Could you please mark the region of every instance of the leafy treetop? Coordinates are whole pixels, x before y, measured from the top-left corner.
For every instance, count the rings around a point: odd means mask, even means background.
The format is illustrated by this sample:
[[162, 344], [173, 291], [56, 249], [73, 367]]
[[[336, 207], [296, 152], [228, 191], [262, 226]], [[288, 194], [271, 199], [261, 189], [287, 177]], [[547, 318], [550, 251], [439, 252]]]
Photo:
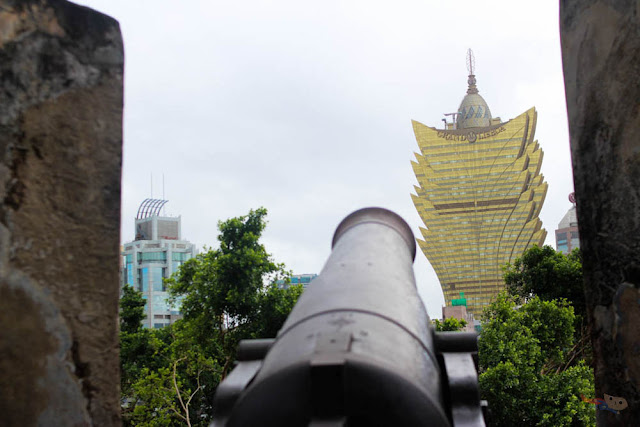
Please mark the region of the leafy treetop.
[[451, 317], [443, 320], [443, 322], [436, 318], [434, 322], [436, 331], [463, 331], [467, 324], [467, 320], [454, 318]]
[[[132, 332], [121, 331], [122, 399], [123, 403], [122, 417], [124, 426], [209, 426], [213, 399], [218, 384], [230, 371], [238, 343], [240, 339], [275, 337], [302, 291], [302, 285], [280, 289], [272, 282], [287, 276], [283, 265], [275, 263], [259, 240], [266, 224], [266, 210], [261, 208], [242, 216], [218, 223], [220, 249], [211, 249], [184, 263], [173, 277], [166, 280], [172, 299], [181, 304], [182, 319], [162, 329], [139, 329], [140, 317], [136, 319], [123, 306], [124, 323], [131, 325]], [[144, 303], [139, 294], [131, 290], [143, 303], [137, 307], [143, 307]]]
[[222, 377], [227, 374], [235, 355], [235, 349], [240, 339], [256, 337], [273, 337], [285, 320], [303, 288], [294, 286], [281, 290], [273, 283], [288, 276], [283, 264], [276, 264], [259, 240], [266, 225], [266, 209], [260, 208], [244, 216], [233, 218], [218, 224], [220, 247], [201, 254], [183, 264], [178, 274], [167, 281], [172, 298], [181, 300], [184, 326], [194, 338], [210, 354], [220, 360], [224, 367]]
[[490, 424], [497, 426], [560, 426], [593, 425], [595, 420], [594, 408], [581, 400], [580, 395], [592, 395], [594, 386], [592, 370], [582, 361], [572, 365], [571, 356], [574, 345], [574, 333], [575, 315], [571, 306], [565, 301], [544, 301], [538, 297], [532, 297], [520, 307], [514, 297], [502, 293], [483, 313], [483, 329], [479, 339], [479, 381], [482, 397], [489, 402]]
[[581, 316], [585, 315], [585, 300], [583, 284], [582, 263], [579, 249], [575, 249], [567, 256], [547, 245], [543, 247], [534, 246], [528, 250], [512, 264], [508, 264], [505, 268], [504, 278], [509, 293], [520, 298], [521, 301], [525, 301], [532, 296], [536, 295], [544, 300], [549, 300], [565, 298], [572, 304], [577, 314]]
[[141, 323], [146, 316], [144, 312], [145, 301], [142, 297], [142, 293], [136, 290], [131, 285], [125, 285], [123, 288], [123, 294], [120, 303], [120, 315], [121, 331], [132, 333], [138, 331], [141, 327]]

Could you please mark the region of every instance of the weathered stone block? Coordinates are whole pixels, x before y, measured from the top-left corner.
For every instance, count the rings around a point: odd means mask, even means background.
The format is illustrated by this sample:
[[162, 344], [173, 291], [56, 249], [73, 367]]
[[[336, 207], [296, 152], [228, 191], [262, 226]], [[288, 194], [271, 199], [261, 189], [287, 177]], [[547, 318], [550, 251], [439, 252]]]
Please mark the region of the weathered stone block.
[[119, 230], [123, 89], [123, 47], [118, 21], [89, 9], [60, 0], [0, 1], [0, 414], [1, 424], [11, 426], [106, 426], [119, 425], [118, 302]]
[[561, 0], [561, 31], [563, 60], [578, 216], [585, 280], [585, 292], [592, 330], [592, 340], [594, 348], [596, 396], [601, 398], [604, 393], [625, 398], [630, 406], [619, 413], [597, 410], [598, 425], [640, 425], [640, 325], [640, 213], [640, 83], [640, 2], [608, 0], [573, 1]]

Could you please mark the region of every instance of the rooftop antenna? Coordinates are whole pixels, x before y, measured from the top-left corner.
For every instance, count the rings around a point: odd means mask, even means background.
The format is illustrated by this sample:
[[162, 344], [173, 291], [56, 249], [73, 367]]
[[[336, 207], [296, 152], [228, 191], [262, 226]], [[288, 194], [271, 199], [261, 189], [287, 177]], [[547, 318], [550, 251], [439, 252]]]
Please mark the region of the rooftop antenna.
[[467, 55], [466, 64], [469, 75], [474, 75], [475, 63], [475, 58], [472, 50], [469, 48], [467, 52]]
[[153, 198], [153, 184], [152, 171], [150, 174], [150, 198], [154, 199]]
[[468, 84], [469, 86], [467, 92], [469, 94], [477, 94], [478, 92], [476, 85], [476, 81], [474, 71], [475, 73], [475, 58], [472, 50], [469, 48], [467, 52], [466, 66], [469, 73]]
[[[164, 177], [164, 173], [162, 173], [162, 199], [165, 200], [165, 186]], [[163, 205], [163, 216], [166, 216], [166, 209]]]

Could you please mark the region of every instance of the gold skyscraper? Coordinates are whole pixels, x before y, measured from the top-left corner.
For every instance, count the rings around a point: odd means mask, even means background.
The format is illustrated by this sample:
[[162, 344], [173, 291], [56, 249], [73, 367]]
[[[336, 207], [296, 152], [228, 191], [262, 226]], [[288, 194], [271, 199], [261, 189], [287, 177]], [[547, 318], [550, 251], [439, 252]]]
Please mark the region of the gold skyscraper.
[[445, 129], [436, 129], [412, 120], [414, 131], [420, 151], [412, 165], [418, 182], [412, 198], [418, 212], [426, 227], [421, 229], [424, 240], [418, 240], [419, 245], [436, 272], [442, 287], [447, 305], [463, 291], [470, 310], [477, 318], [483, 309], [504, 286], [502, 266], [513, 261], [534, 244], [542, 245], [547, 235], [538, 216], [543, 204], [548, 186], [540, 172], [543, 153], [534, 137], [537, 115], [534, 107], [506, 123], [492, 117], [488, 105], [478, 93], [474, 71], [473, 54], [469, 51], [467, 64], [469, 71], [468, 90], [452, 123], [445, 124]]

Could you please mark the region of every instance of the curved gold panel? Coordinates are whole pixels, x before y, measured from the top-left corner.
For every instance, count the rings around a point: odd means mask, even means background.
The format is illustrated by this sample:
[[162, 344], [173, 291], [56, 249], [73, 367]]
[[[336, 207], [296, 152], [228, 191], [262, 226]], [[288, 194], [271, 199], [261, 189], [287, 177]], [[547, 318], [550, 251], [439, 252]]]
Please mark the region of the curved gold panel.
[[534, 107], [512, 120], [482, 128], [445, 130], [428, 127], [416, 121], [412, 122], [419, 149], [412, 166], [419, 185], [415, 187], [416, 194], [411, 197], [426, 228], [421, 229], [423, 239], [418, 239], [418, 243], [439, 277], [447, 305], [463, 291], [467, 300], [468, 310], [478, 317], [483, 309], [504, 286], [502, 267], [509, 262], [514, 262], [529, 246], [543, 244], [546, 233], [538, 216], [547, 191], [547, 184], [540, 172], [542, 151], [534, 137], [537, 114]]

